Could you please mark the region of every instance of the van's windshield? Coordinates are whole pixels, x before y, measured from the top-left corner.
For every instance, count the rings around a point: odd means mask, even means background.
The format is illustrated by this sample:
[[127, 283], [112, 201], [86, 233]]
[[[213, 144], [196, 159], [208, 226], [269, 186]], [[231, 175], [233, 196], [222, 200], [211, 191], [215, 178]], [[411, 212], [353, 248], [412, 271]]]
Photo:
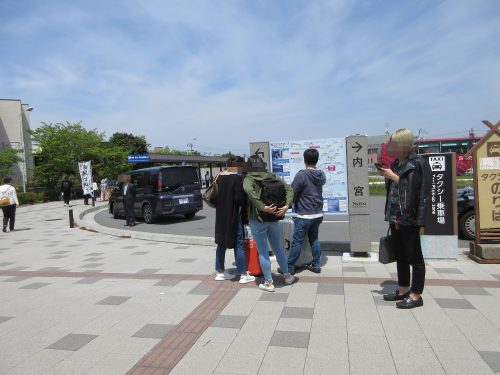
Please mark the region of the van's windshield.
[[187, 167], [179, 167], [177, 168], [169, 168], [161, 170], [162, 178], [162, 191], [164, 192], [173, 191], [180, 187], [180, 186], [187, 185], [199, 184], [199, 180], [197, 172], [195, 168]]

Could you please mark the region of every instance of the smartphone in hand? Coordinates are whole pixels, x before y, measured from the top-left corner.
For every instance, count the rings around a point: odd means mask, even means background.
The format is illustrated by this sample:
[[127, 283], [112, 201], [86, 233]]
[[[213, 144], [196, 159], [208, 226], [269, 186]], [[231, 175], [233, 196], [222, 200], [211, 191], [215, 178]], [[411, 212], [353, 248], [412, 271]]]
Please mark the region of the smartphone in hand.
[[385, 164], [380, 163], [374, 163], [375, 167], [379, 170], [388, 168], [384, 165]]

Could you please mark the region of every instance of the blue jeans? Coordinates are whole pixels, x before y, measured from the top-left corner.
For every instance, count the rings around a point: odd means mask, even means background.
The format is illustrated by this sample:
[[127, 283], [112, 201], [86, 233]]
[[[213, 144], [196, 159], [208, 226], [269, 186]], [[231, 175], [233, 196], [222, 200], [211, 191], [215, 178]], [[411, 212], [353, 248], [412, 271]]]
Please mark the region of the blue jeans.
[[307, 234], [311, 246], [313, 259], [312, 262], [312, 267], [320, 267], [321, 254], [320, 243], [318, 236], [319, 232], [319, 227], [323, 220], [323, 217], [313, 219], [296, 218], [295, 221], [293, 238], [288, 259], [288, 269], [292, 270], [300, 255], [302, 244]]
[[269, 257], [268, 240], [276, 256], [279, 265], [283, 271], [287, 274], [287, 261], [280, 225], [278, 222], [261, 222], [252, 218], [249, 223], [253, 237], [256, 243], [259, 255], [259, 260], [265, 281], [272, 281], [271, 262]]
[[[237, 271], [240, 274], [246, 274], [247, 272], [246, 261], [243, 248], [245, 234], [243, 225], [240, 217], [238, 220], [236, 232], [236, 242], [234, 250], [234, 254], [236, 263]], [[224, 272], [225, 268], [225, 257], [226, 249], [218, 245], [216, 251], [215, 268], [217, 272]]]

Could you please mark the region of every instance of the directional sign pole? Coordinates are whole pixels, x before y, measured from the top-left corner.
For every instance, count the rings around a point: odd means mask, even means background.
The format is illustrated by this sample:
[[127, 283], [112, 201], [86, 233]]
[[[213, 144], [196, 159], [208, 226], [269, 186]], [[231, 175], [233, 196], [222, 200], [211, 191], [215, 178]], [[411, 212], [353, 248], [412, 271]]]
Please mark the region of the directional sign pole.
[[358, 256], [367, 256], [371, 249], [370, 226], [370, 209], [369, 190], [368, 167], [367, 136], [354, 135], [346, 138], [348, 187], [349, 219], [350, 241], [351, 254]]

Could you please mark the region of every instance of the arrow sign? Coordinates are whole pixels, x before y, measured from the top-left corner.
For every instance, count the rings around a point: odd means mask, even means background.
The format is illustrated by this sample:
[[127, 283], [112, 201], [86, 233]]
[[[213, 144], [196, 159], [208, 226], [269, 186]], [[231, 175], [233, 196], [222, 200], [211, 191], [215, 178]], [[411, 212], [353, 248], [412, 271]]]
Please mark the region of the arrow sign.
[[263, 159], [264, 157], [265, 156], [263, 151], [262, 150], [261, 152], [259, 147], [255, 152], [255, 155], [261, 156]]
[[356, 152], [358, 152], [363, 148], [361, 144], [358, 144], [360, 143], [356, 141], [355, 144], [352, 145], [352, 148], [356, 150]]

